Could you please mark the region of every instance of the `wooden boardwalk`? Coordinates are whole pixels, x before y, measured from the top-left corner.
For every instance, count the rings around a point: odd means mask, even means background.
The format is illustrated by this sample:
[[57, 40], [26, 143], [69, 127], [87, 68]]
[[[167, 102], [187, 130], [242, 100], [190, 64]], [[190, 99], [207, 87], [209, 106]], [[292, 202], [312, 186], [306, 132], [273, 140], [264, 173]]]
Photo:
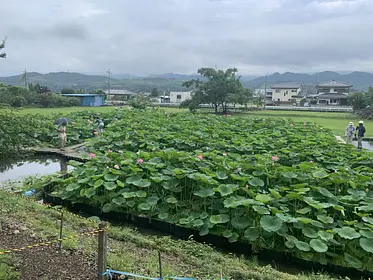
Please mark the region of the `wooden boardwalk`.
[[86, 152], [80, 150], [81, 147], [82, 149], [85, 145], [85, 143], [81, 143], [83, 144], [72, 145], [74, 146], [69, 146], [62, 150], [58, 148], [40, 147], [33, 147], [29, 149], [28, 150], [37, 154], [51, 154], [60, 156], [72, 159], [81, 160], [85, 160], [88, 158], [85, 156]]

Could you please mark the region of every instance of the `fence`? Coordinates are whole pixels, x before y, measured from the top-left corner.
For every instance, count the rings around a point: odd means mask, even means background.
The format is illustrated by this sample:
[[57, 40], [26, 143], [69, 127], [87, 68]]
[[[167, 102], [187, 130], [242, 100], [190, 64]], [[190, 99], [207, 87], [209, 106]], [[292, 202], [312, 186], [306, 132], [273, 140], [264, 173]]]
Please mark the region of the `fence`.
[[[108, 242], [108, 228], [106, 222], [92, 220], [62, 209], [57, 209], [49, 205], [43, 204], [38, 204], [58, 212], [60, 215], [60, 229], [59, 238], [54, 239], [47, 241], [28, 245], [18, 248], [9, 248], [3, 251], [0, 251], [0, 255], [15, 253], [21, 253], [22, 251], [39, 247], [51, 246], [55, 244], [58, 244], [59, 249], [62, 249], [62, 242], [71, 239], [81, 236], [87, 236], [91, 237], [97, 235], [97, 257], [97, 275], [99, 280], [114, 279], [115, 275], [122, 275], [142, 279], [162, 280], [163, 279], [188, 280], [198, 280], [198, 278], [190, 278], [170, 276], [163, 276], [162, 271], [162, 263], [161, 254], [158, 250], [159, 272], [159, 277], [152, 277], [140, 275], [134, 273], [126, 272], [110, 269], [107, 266]], [[96, 224], [97, 229], [92, 231], [75, 234], [63, 237], [63, 223], [65, 214], [77, 217], [77, 218], [86, 220]], [[39, 203], [29, 198], [8, 190], [0, 189], [1, 192], [21, 198], [33, 203]], [[220, 280], [224, 280], [221, 273]]]

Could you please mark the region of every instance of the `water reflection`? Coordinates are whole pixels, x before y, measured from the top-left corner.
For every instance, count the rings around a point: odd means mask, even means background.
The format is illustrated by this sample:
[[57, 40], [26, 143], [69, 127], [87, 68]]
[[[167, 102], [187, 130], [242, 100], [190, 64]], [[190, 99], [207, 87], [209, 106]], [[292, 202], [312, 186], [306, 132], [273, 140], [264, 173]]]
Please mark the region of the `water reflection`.
[[[368, 150], [373, 151], [373, 143], [368, 141], [363, 141], [362, 144], [363, 149], [367, 149]], [[353, 141], [352, 144], [357, 147], [357, 141]]]
[[20, 179], [24, 177], [35, 175], [43, 175], [52, 174], [57, 172], [66, 173], [72, 167], [69, 167], [65, 158], [53, 156], [38, 156], [34, 155], [26, 158], [27, 159], [9, 159], [0, 161], [0, 182], [3, 182], [11, 180], [16, 180]]

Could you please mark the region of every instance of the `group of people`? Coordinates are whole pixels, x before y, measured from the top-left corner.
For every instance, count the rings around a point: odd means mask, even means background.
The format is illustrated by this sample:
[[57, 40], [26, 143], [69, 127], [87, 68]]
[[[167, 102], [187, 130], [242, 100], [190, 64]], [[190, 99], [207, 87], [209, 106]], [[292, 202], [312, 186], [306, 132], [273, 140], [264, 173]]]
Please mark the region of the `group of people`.
[[357, 127], [354, 126], [353, 122], [350, 122], [348, 126], [346, 128], [346, 142], [350, 144], [351, 144], [355, 136], [356, 139], [357, 137], [358, 145], [358, 149], [362, 150], [362, 142], [365, 135], [366, 129], [364, 126], [364, 122], [363, 121], [359, 121], [359, 123]]
[[[59, 135], [59, 144], [61, 151], [62, 149], [63, 151], [67, 141], [67, 132], [66, 134], [67, 126], [67, 121], [63, 121], [59, 126], [57, 130], [57, 131]], [[102, 133], [104, 130], [104, 123], [102, 119], [98, 116], [97, 115], [96, 121], [98, 132], [98, 133]], [[94, 132], [96, 131], [93, 131], [94, 135], [95, 134]]]

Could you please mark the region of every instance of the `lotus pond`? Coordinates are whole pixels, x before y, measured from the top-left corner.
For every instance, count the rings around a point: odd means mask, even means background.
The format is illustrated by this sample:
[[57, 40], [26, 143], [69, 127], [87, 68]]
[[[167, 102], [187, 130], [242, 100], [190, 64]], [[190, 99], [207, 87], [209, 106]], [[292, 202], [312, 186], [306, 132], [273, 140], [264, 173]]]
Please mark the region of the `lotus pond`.
[[151, 217], [198, 230], [201, 236], [211, 233], [226, 237], [231, 242], [247, 242], [257, 249], [264, 248], [286, 252], [300, 258], [325, 264], [329, 263], [373, 271], [373, 191], [373, 163], [370, 152], [358, 152], [354, 146], [338, 144], [330, 131], [309, 123], [293, 123], [287, 119], [261, 118], [248, 117], [244, 118], [183, 114], [165, 116], [162, 112], [143, 111], [139, 112], [124, 112], [109, 124], [102, 135], [88, 141], [91, 160], [85, 163], [70, 162], [75, 167], [68, 179], [55, 178], [53, 194], [74, 202], [80, 202], [100, 207], [105, 212], [115, 211]]

